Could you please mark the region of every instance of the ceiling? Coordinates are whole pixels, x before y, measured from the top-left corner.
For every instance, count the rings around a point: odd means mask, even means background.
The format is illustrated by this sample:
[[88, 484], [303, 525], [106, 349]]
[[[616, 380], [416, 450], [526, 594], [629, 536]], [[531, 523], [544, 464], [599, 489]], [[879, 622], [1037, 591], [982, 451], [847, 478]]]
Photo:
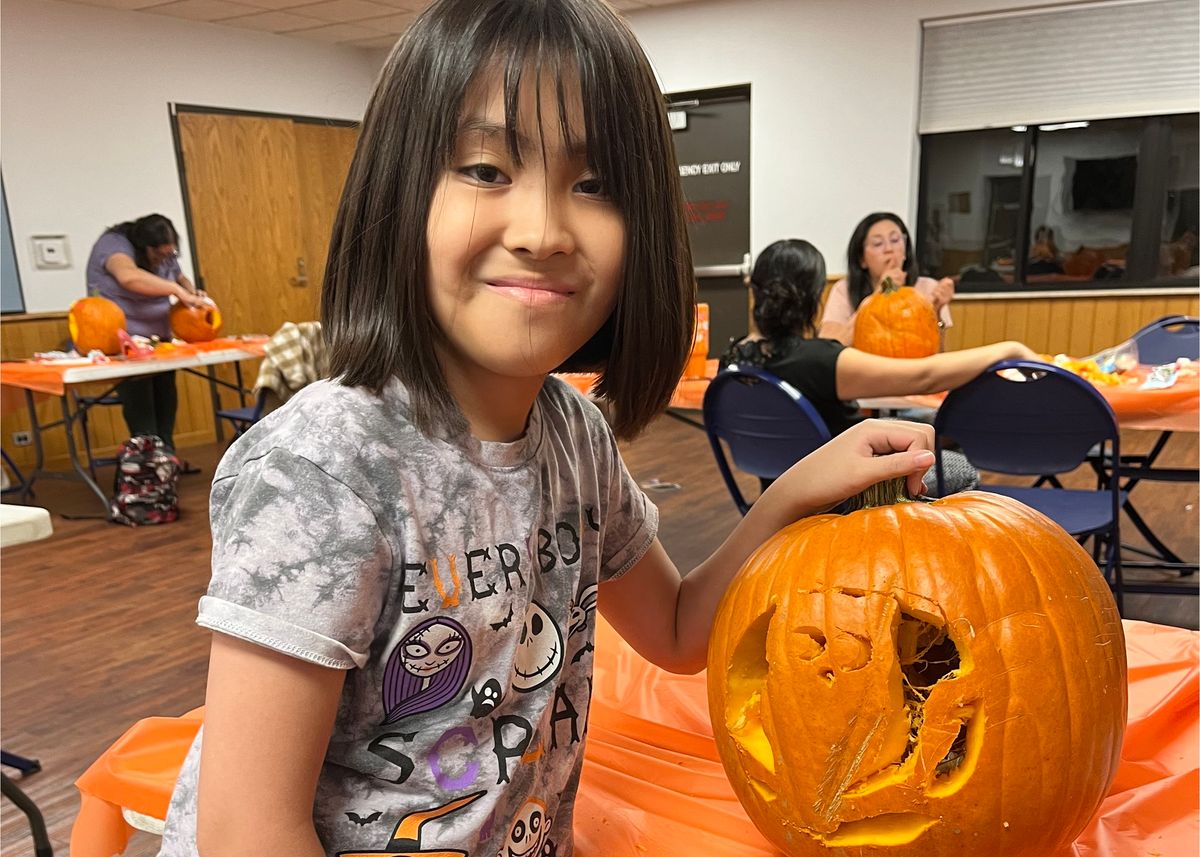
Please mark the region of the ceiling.
[[[322, 42], [372, 49], [389, 49], [398, 37], [432, 0], [285, 0], [68, 0], [87, 5], [164, 16], [254, 30]], [[628, 11], [655, 6], [673, 5], [691, 0], [609, 0], [615, 8]]]

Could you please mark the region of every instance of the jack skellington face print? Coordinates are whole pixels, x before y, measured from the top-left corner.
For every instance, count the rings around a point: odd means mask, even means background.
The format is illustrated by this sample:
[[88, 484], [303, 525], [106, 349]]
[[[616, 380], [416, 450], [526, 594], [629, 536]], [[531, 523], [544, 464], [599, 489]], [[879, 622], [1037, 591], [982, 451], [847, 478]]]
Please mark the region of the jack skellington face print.
[[564, 643], [562, 632], [545, 609], [535, 602], [531, 602], [525, 616], [515, 656], [512, 683], [514, 689], [521, 692], [529, 692], [542, 686], [555, 677], [562, 667]]

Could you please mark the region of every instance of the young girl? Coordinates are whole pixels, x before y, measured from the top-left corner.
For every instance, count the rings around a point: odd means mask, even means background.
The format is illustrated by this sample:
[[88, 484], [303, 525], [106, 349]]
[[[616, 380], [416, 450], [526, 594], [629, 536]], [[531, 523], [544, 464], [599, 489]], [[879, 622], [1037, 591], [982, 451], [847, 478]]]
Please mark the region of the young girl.
[[938, 313], [940, 327], [952, 327], [949, 304], [954, 295], [954, 283], [949, 277], [938, 280], [919, 276], [909, 233], [902, 220], [894, 214], [876, 211], [861, 220], [850, 238], [847, 254], [847, 277], [839, 281], [830, 289], [819, 329], [819, 337], [838, 340], [845, 345], [852, 345], [857, 311], [866, 298], [880, 291], [884, 280], [889, 278], [896, 283], [912, 286], [929, 299]]
[[[810, 242], [790, 238], [771, 244], [757, 257], [750, 280], [754, 301], [754, 321], [761, 335], [732, 342], [721, 359], [722, 368], [733, 363], [759, 366], [791, 384], [807, 398], [822, 417], [832, 435], [839, 435], [863, 420], [853, 399], [935, 393], [962, 385], [994, 363], [1006, 359], [1038, 360], [1037, 355], [1020, 342], [1004, 342], [916, 359], [900, 359], [876, 356], [814, 334], [819, 303], [826, 280], [824, 258]], [[945, 452], [949, 491], [964, 490], [978, 483], [977, 474], [960, 453]]]
[[928, 428], [875, 422], [846, 433], [784, 475], [713, 555], [683, 579], [656, 539], [657, 512], [624, 468], [612, 431], [592, 404], [547, 373], [557, 369], [597, 369], [620, 435], [637, 433], [668, 401], [689, 351], [694, 295], [671, 132], [651, 69], [628, 28], [600, 0], [442, 0], [424, 12], [392, 52], [368, 108], [335, 225], [322, 302], [334, 381], [313, 383], [241, 438], [221, 462], [212, 489], [213, 575], [197, 621], [213, 631], [204, 729], [184, 764], [167, 819], [162, 855], [468, 854], [477, 857], [571, 855], [572, 816], [587, 726], [596, 606], [645, 657], [673, 671], [699, 671], [718, 598], [751, 551], [779, 528], [889, 476], [906, 476], [914, 492], [932, 460]]

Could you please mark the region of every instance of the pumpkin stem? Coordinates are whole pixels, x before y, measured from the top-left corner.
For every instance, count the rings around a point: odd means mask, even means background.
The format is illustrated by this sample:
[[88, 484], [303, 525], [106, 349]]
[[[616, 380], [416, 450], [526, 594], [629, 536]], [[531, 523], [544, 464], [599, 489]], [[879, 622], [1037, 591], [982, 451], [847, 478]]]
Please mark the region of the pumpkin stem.
[[891, 294], [899, 290], [900, 287], [893, 281], [891, 277], [885, 277], [881, 285], [881, 294]]
[[870, 486], [860, 493], [847, 501], [847, 513], [867, 509], [910, 502], [914, 499], [908, 495], [906, 477], [896, 477]]

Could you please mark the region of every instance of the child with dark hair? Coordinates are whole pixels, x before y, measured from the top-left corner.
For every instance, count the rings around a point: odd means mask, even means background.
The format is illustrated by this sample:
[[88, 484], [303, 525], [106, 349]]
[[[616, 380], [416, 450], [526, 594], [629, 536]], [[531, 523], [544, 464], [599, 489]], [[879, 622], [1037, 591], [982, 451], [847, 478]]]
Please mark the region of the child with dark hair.
[[[754, 303], [753, 318], [760, 334], [732, 342], [721, 359], [721, 368], [734, 364], [758, 366], [788, 382], [809, 400], [835, 437], [863, 420], [853, 399], [935, 393], [962, 385], [996, 362], [1007, 359], [1039, 359], [1035, 353], [1019, 342], [1007, 342], [915, 359], [880, 357], [842, 344], [838, 340], [816, 336], [816, 316], [825, 281], [825, 262], [819, 251], [807, 241], [793, 239], [774, 242], [757, 257], [750, 280]], [[959, 453], [948, 454], [952, 490], [963, 490], [978, 482], [977, 475]]]
[[847, 276], [831, 286], [819, 328], [820, 336], [852, 345], [857, 312], [863, 301], [881, 290], [884, 280], [890, 278], [894, 283], [912, 287], [929, 300], [938, 314], [939, 326], [945, 328], [952, 326], [949, 306], [955, 291], [953, 279], [947, 277], [940, 280], [920, 276], [909, 233], [904, 223], [897, 215], [887, 212], [875, 212], [862, 219], [853, 232], [847, 249]]
[[[726, 586], [751, 552], [780, 528], [889, 477], [904, 476], [914, 492], [932, 460], [928, 427], [874, 421], [847, 432], [782, 476], [711, 557], [682, 577], [656, 538], [658, 511], [625, 470], [614, 435], [632, 436], [666, 407], [691, 346], [695, 293], [678, 173], [663, 98], [648, 62], [625, 23], [601, 0], [440, 0], [418, 18], [390, 55], [369, 105], [336, 219], [322, 297], [332, 380], [311, 384], [235, 442], [218, 468], [212, 490], [212, 579], [197, 620], [213, 634], [204, 728], [183, 765], [166, 823], [162, 855], [286, 854], [292, 857], [405, 853], [569, 855], [590, 694], [597, 602], [612, 625], [645, 657], [672, 671], [702, 670], [713, 616]], [[595, 405], [549, 373], [558, 370], [595, 370], [614, 417], [611, 429]]]
[[[169, 318], [172, 297], [191, 306], [203, 306], [206, 299], [182, 272], [177, 260], [178, 235], [171, 221], [161, 214], [150, 214], [133, 221], [127, 221], [108, 228], [92, 248], [86, 268], [87, 293], [104, 297], [117, 303], [125, 313], [127, 333], [170, 341], [172, 336]], [[131, 436], [152, 435], [160, 437], [169, 451], [174, 451], [173, 433], [178, 401], [174, 371], [126, 379], [116, 386], [124, 417]]]

